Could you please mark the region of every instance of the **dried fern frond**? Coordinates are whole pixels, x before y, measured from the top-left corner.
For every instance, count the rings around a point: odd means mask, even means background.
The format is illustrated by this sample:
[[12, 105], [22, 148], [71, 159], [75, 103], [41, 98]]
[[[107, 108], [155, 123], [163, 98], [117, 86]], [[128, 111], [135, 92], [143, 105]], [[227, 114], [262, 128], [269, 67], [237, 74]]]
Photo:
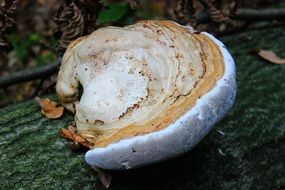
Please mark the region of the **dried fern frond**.
[[76, 39], [81, 36], [89, 34], [97, 28], [96, 22], [97, 18], [100, 11], [103, 7], [103, 5], [100, 1], [84, 0], [75, 1], [71, 0], [65, 0], [60, 6], [57, 12], [55, 19], [58, 28], [55, 33], [55, 37], [59, 40], [58, 46], [57, 47], [60, 53], [63, 53], [70, 42]]
[[12, 44], [7, 40], [6, 35], [9, 34], [13, 33], [16, 29], [16, 23], [13, 17], [14, 13], [16, 9], [16, 5], [17, 1], [15, 0], [4, 0], [1, 5], [0, 10], [0, 49], [4, 50], [9, 51], [13, 49]]
[[56, 38], [59, 40], [58, 47], [57, 45], [58, 50], [62, 53], [66, 48], [70, 42], [83, 35], [84, 29], [84, 21], [82, 13], [76, 4], [72, 1], [66, 1], [61, 4], [60, 8], [59, 8], [55, 18], [55, 22], [56, 22], [58, 27], [56, 32], [55, 33]]

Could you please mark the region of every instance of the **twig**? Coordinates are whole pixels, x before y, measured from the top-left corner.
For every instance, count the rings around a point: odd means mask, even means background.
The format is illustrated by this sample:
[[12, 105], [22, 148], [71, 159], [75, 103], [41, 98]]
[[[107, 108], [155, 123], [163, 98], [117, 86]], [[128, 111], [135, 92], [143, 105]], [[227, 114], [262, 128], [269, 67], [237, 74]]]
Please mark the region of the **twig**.
[[[261, 26], [257, 26], [249, 27], [246, 29], [246, 32], [260, 30], [258, 31], [262, 30], [265, 30], [269, 28], [272, 29], [272, 28], [276, 28], [282, 26], [284, 26], [284, 23], [280, 23], [280, 22], [278, 23], [272, 23]], [[232, 30], [231, 30], [221, 33], [215, 34], [216, 37], [220, 37], [225, 36], [236, 34], [241, 32], [245, 32], [243, 28], [237, 28]]]
[[31, 97], [35, 97], [38, 93], [39, 95], [39, 92], [43, 84], [46, 79], [47, 78], [41, 78], [41, 79], [38, 85], [37, 86], [36, 90], [34, 92]]
[[285, 8], [270, 8], [257, 10], [255, 9], [241, 8], [236, 10], [234, 18], [236, 19], [253, 20], [285, 20]]
[[59, 64], [60, 66], [61, 60], [59, 57], [55, 62], [56, 63], [48, 64], [48, 65], [33, 69], [29, 69], [21, 71], [16, 72], [11, 74], [7, 76], [0, 77], [0, 88], [4, 88], [11, 85], [29, 81], [33, 80], [50, 76], [55, 73], [58, 69]]
[[[238, 8], [230, 18], [234, 20], [240, 20], [253, 21], [272, 20], [285, 20], [285, 8], [270, 8], [257, 10], [253, 9], [245, 8]], [[196, 21], [199, 23], [206, 23], [211, 21], [211, 19], [210, 14], [206, 11], [204, 11], [195, 16]]]

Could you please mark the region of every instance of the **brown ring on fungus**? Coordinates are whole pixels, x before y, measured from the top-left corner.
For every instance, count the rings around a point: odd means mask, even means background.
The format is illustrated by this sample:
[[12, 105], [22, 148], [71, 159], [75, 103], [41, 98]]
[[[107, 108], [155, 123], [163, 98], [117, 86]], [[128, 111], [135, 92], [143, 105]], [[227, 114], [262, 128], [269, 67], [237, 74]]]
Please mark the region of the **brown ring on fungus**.
[[[135, 168], [177, 156], [189, 150], [206, 135], [213, 125], [217, 122], [227, 113], [234, 103], [236, 92], [235, 67], [233, 59], [222, 43], [206, 32], [197, 33], [190, 27], [183, 26], [171, 21], [141, 21], [133, 25], [122, 27], [104, 27], [97, 30], [88, 36], [81, 38], [70, 44], [64, 55], [58, 77], [56, 89], [63, 104], [68, 110], [74, 113], [77, 127], [79, 133], [94, 144], [93, 149], [87, 152], [85, 156], [87, 163], [94, 167], [114, 170]], [[83, 86], [83, 93], [79, 101], [79, 85]]]

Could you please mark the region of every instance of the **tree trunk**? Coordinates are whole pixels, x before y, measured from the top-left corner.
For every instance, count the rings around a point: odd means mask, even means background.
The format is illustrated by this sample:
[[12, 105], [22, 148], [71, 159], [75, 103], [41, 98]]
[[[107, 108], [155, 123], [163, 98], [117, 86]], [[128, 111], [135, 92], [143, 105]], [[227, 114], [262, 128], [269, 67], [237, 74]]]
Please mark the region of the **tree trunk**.
[[[192, 151], [177, 158], [154, 165], [135, 170], [120, 172], [113, 172], [113, 179], [110, 189], [227, 189], [285, 189], [285, 183], [285, 65], [276, 65], [268, 63], [249, 53], [251, 48], [272, 50], [285, 59], [285, 25], [279, 27], [248, 31], [238, 34], [226, 36], [222, 38], [235, 59], [237, 68], [238, 93], [236, 102], [229, 115], [216, 125], [206, 138], [195, 147]], [[102, 189], [97, 174], [84, 161], [84, 151], [75, 152], [70, 149], [67, 142], [59, 136], [59, 129], [68, 125], [73, 119], [72, 115], [65, 113], [62, 118], [55, 120], [50, 120], [43, 117], [39, 108], [33, 100], [0, 109], [0, 189]], [[52, 99], [56, 99], [56, 95], [51, 95]]]

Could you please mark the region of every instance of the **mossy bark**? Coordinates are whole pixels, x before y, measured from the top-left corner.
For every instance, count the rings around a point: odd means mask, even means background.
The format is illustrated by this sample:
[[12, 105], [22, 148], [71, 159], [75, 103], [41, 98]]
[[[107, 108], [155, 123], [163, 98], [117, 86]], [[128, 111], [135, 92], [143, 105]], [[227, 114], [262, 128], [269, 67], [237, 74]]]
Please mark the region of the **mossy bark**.
[[[285, 26], [254, 30], [228, 36], [222, 38], [235, 59], [237, 68], [238, 95], [234, 107], [225, 119], [216, 125], [206, 138], [195, 147], [192, 151], [177, 158], [154, 165], [135, 170], [123, 172], [114, 172], [114, 179], [111, 185], [111, 189], [227, 189], [285, 189], [285, 183], [285, 65], [274, 65], [262, 60], [248, 53], [251, 48], [272, 50], [282, 57], [285, 57]], [[66, 112], [62, 118], [55, 120], [49, 120], [43, 117], [34, 101], [28, 101], [0, 109], [0, 189], [102, 189], [97, 175], [84, 161], [84, 151], [75, 152], [70, 149], [67, 142], [59, 136], [60, 128], [65, 127], [73, 120], [73, 116]]]

